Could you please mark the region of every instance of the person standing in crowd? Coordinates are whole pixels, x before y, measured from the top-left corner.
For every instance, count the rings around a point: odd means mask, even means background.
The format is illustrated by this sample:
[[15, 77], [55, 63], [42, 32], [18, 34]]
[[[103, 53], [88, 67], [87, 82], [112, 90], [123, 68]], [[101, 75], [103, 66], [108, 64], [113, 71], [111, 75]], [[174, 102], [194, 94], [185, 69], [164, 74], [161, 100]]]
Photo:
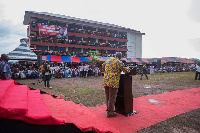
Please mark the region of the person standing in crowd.
[[82, 63], [80, 67], [79, 65], [80, 73], [80, 77], [83, 77], [83, 68], [84, 70], [83, 65]]
[[83, 67], [83, 76], [85, 79], [87, 71], [87, 66], [86, 63]]
[[95, 77], [98, 77], [98, 67], [95, 67]]
[[114, 117], [118, 116], [116, 115], [118, 114], [114, 114], [114, 108], [116, 100], [118, 90], [119, 86], [119, 83], [121, 72], [122, 71], [129, 74], [130, 70], [131, 69], [124, 67], [124, 65], [120, 60], [122, 56], [123, 55], [119, 52], [117, 52], [115, 58], [112, 58], [108, 60], [102, 64], [102, 67], [105, 71], [103, 82], [103, 83], [105, 90], [106, 100], [107, 110], [107, 118]]
[[144, 65], [142, 69], [142, 72], [140, 80], [142, 80], [143, 73], [145, 75], [146, 77], [148, 81], [148, 77], [146, 73], [147, 73], [147, 69], [145, 65]]
[[[195, 80], [197, 80], [197, 77], [199, 81], [200, 79], [200, 66], [196, 65]], [[199, 79], [198, 77], [199, 75]]]
[[152, 64], [150, 67], [150, 74], [154, 74], [154, 66]]
[[51, 68], [49, 64], [47, 63], [45, 63], [44, 66], [44, 88], [48, 87], [50, 90], [52, 88], [49, 83], [50, 81], [51, 76], [50, 78], [51, 75]]
[[72, 72], [72, 77], [75, 77], [75, 69], [73, 65]]
[[8, 64], [9, 57], [5, 54], [3, 54], [1, 55], [0, 68], [0, 79], [4, 79], [3, 80], [7, 79], [11, 79], [11, 75], [12, 77], [10, 66]]

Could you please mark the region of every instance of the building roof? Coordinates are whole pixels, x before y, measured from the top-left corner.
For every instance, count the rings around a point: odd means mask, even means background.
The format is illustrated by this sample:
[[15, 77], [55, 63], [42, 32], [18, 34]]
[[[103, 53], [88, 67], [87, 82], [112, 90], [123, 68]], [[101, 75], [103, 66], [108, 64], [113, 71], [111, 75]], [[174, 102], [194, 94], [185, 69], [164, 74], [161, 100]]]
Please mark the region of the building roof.
[[145, 35], [145, 33], [140, 33], [142, 32], [133, 29], [127, 28], [120, 26], [112, 24], [100, 22], [95, 21], [91, 20], [77, 18], [63, 15], [50, 13], [44, 12], [27, 11], [25, 11], [24, 20], [23, 24], [26, 25], [28, 25], [30, 22], [30, 18], [33, 17], [45, 19], [47, 19], [65, 22], [77, 23], [89, 25], [98, 27], [107, 28], [111, 28], [117, 30], [122, 30], [127, 32], [131, 32], [143, 35]]

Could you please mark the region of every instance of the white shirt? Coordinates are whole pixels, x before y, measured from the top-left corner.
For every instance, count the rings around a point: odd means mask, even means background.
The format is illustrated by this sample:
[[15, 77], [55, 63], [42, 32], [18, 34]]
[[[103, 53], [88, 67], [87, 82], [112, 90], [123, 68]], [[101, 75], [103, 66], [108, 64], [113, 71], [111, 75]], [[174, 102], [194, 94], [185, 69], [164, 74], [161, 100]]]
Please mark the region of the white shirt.
[[195, 68], [197, 68], [197, 70], [195, 71], [200, 72], [200, 67], [199, 66]]
[[83, 66], [79, 66], [81, 72], [82, 70], [83, 72]]
[[84, 71], [87, 71], [87, 66], [82, 67], [84, 68]]

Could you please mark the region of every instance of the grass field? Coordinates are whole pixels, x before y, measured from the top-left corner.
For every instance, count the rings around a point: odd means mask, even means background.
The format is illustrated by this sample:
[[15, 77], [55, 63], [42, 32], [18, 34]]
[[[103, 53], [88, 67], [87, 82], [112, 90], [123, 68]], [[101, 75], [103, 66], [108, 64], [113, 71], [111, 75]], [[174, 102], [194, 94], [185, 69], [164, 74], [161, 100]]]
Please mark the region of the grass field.
[[[17, 80], [16, 81], [22, 84], [25, 84], [32, 88], [41, 90], [54, 95], [62, 97], [66, 100], [75, 102], [77, 104], [81, 104], [88, 107], [94, 106], [98, 106], [104, 104], [105, 104], [105, 99], [104, 88], [102, 84], [103, 77], [95, 77], [91, 76], [93, 77], [83, 78], [78, 77], [74, 78], [69, 78], [53, 79], [49, 82], [53, 88], [51, 89], [43, 89], [43, 82], [33, 86], [32, 82], [37, 83], [37, 79], [33, 79]], [[175, 73], [167, 73], [151, 75], [148, 75], [149, 79], [148, 81], [144, 75], [142, 80], [140, 80], [140, 75], [133, 76], [133, 81], [132, 85], [133, 95], [134, 98], [143, 96], [148, 95], [154, 95], [174, 91], [200, 87], [200, 80], [194, 80], [195, 76], [195, 72], [177, 72]], [[173, 133], [191, 132], [195, 133], [200, 131], [200, 109], [199, 109], [183, 114], [176, 116], [165, 121], [142, 130], [138, 133], [148, 132], [146, 133], [152, 132], [157, 133], [164, 132], [168, 133], [175, 132]]]

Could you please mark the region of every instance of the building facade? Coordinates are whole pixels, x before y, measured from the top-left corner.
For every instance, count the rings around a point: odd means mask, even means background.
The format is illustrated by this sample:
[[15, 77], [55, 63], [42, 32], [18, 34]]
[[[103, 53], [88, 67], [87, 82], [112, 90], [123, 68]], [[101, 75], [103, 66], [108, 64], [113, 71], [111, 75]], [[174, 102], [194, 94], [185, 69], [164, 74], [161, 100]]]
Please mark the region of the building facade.
[[122, 52], [123, 56], [127, 58], [142, 58], [142, 35], [146, 35], [145, 34], [135, 30], [128, 28], [123, 27], [116, 25], [94, 21], [55, 14], [43, 12], [25, 11], [24, 20], [24, 25], [28, 25], [27, 31], [27, 35], [29, 39], [30, 48], [36, 51], [58, 51], [66, 53], [73, 53], [83, 54], [90, 51], [99, 51], [101, 54], [101, 56], [112, 56], [116, 52]]

